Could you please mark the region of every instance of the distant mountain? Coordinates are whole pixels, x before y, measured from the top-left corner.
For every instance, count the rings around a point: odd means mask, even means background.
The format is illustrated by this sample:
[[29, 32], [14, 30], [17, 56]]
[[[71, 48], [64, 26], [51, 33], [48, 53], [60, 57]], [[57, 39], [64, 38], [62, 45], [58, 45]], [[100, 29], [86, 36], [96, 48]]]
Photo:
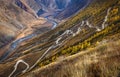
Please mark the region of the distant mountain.
[[[37, 14], [40, 16], [53, 16], [55, 18], [61, 19], [66, 18], [70, 16], [76, 12], [80, 9], [84, 7], [88, 2], [88, 0], [36, 0], [36, 2], [40, 5], [41, 5], [42, 8], [39, 10]], [[61, 16], [62, 17], [59, 16], [60, 14]]]
[[84, 7], [88, 2], [88, 0], [16, 0], [16, 4], [20, 7], [26, 11], [28, 11], [28, 8], [32, 10], [34, 10], [35, 13], [39, 16], [41, 16], [46, 17], [51, 16], [58, 19], [62, 19], [66, 18], [70, 16], [76, 12], [80, 9]]

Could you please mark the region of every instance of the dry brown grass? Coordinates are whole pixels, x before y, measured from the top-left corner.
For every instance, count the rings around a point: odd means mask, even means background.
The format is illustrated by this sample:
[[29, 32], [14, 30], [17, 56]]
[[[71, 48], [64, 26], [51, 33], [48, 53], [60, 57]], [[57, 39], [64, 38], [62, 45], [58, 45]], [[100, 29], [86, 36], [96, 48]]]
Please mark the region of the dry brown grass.
[[80, 52], [80, 53], [74, 55], [62, 60], [57, 61], [39, 69], [37, 69], [22, 76], [19, 77], [119, 77], [120, 75], [120, 50], [119, 52], [120, 46], [120, 39], [119, 41], [103, 42], [100, 43], [96, 46], [98, 47], [88, 49], [88, 50]]

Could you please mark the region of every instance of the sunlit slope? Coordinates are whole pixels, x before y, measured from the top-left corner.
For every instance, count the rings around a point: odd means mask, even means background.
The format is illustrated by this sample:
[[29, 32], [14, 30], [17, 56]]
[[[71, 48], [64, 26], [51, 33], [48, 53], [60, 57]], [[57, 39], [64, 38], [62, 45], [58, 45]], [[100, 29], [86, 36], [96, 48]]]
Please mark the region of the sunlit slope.
[[27, 28], [32, 26], [35, 25], [40, 24], [45, 22], [45, 20], [43, 19], [39, 19], [35, 18], [35, 16], [25, 11], [20, 8], [15, 4], [15, 0], [8, 0], [10, 1], [5, 0], [1, 0], [0, 3], [0, 48], [3, 47], [12, 41], [21, 33]]
[[[113, 2], [117, 2], [115, 1], [108, 3], [107, 2], [107, 1], [104, 2], [100, 1], [100, 3], [97, 1], [93, 1], [93, 3], [86, 8], [77, 15], [70, 19], [68, 19], [70, 20], [62, 24], [55, 29], [44, 34], [38, 36], [34, 38], [23, 44], [18, 49], [18, 51], [23, 51], [29, 49], [30, 51], [30, 48], [33, 53], [35, 50], [36, 49], [42, 47], [46, 45], [49, 46], [49, 44], [51, 44], [56, 40], [58, 40], [56, 39], [60, 37], [59, 36], [63, 34], [66, 30], [73, 30], [74, 34], [75, 33], [82, 23], [83, 20], [85, 23], [83, 27], [80, 28], [83, 28], [82, 32], [81, 32], [76, 36], [72, 38], [71, 37], [71, 41], [73, 39], [74, 42], [70, 41], [69, 40], [69, 45], [72, 44], [72, 45], [80, 41], [81, 38], [82, 40], [83, 36], [85, 37], [92, 34], [96, 33], [98, 29], [102, 29], [102, 25], [104, 21], [105, 17], [107, 14], [108, 9], [111, 7]], [[86, 25], [86, 21], [90, 23], [89, 24], [93, 26], [93, 27], [90, 28], [88, 24], [88, 26]], [[110, 21], [105, 22], [109, 25], [109, 24], [112, 25], [112, 22]], [[118, 18], [117, 20], [119, 20], [119, 15], [117, 16]], [[99, 4], [94, 4], [94, 2], [98, 3]], [[107, 7], [106, 3], [109, 5]], [[89, 10], [92, 8], [92, 11]], [[99, 9], [101, 10], [96, 10]], [[108, 19], [110, 16], [109, 14], [109, 16]], [[105, 5], [106, 7], [104, 7]], [[33, 46], [33, 50], [32, 48]], [[97, 7], [94, 7], [95, 6]], [[87, 16], [88, 15], [90, 16]]]
[[[67, 21], [61, 24], [56, 28], [55, 29], [45, 33], [37, 36], [32, 39], [26, 41], [19, 46], [15, 51], [18, 52], [22, 52], [19, 54], [17, 54], [13, 56], [11, 56], [12, 59], [8, 60], [9, 62], [7, 63], [7, 60], [4, 64], [0, 64], [0, 72], [0, 76], [5, 76], [17, 75], [18, 73], [22, 73], [27, 71], [31, 71], [31, 70], [39, 73], [41, 71], [36, 71], [37, 68], [37, 70], [46, 65], [60, 60], [64, 60], [65, 57], [73, 55], [73, 54], [82, 53], [86, 50], [90, 48], [93, 48], [98, 44], [102, 42], [100, 41], [107, 40], [107, 42], [114, 41], [118, 41], [120, 37], [119, 38], [120, 32], [120, 1], [118, 0], [100, 0], [102, 1], [97, 0], [93, 0], [89, 5], [78, 14], [72, 17]], [[15, 68], [14, 67], [15, 65], [19, 65], [21, 67], [16, 67], [17, 69], [16, 71]], [[25, 62], [22, 64], [18, 64], [21, 60]], [[29, 65], [29, 69], [28, 67], [27, 69], [25, 64], [26, 63]], [[117, 46], [119, 49], [119, 41], [118, 44], [114, 45]], [[109, 53], [112, 55], [111, 53], [115, 51], [114, 50]], [[95, 51], [97, 54], [97, 51], [95, 47]], [[118, 52], [115, 49], [116, 53]], [[3, 66], [6, 66], [4, 69]], [[33, 74], [30, 72], [28, 72], [29, 75], [29, 73]], [[113, 46], [109, 46], [107, 47], [111, 47]], [[46, 77], [48, 76], [44, 76], [42, 77]], [[84, 56], [84, 53], [83, 55], [80, 56]], [[9, 70], [9, 71], [7, 70], [8, 68]], [[89, 54], [89, 49], [88, 52]], [[106, 52], [105, 55], [107, 52], [106, 50]], [[103, 57], [102, 55], [101, 58]]]

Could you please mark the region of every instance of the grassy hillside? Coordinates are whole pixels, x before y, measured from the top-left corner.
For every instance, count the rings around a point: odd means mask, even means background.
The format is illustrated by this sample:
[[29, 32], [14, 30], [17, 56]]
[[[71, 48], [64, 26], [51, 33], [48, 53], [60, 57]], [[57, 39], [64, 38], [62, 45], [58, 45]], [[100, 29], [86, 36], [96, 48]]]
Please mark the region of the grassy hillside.
[[[54, 65], [54, 64], [44, 68], [39, 70], [37, 68], [40, 68], [38, 67], [35, 68], [38, 70], [36, 70], [29, 74], [33, 76], [39, 75], [45, 77], [52, 77], [50, 76], [56, 77], [57, 73], [58, 74], [62, 75], [57, 77], [62, 77], [64, 76], [69, 77], [75, 76], [75, 77], [79, 76], [78, 77], [85, 77], [85, 75], [93, 77], [99, 76], [98, 77], [119, 76], [119, 73], [115, 67], [119, 67], [119, 62], [116, 66], [118, 59], [115, 57], [120, 56], [114, 53], [119, 53], [119, 45], [117, 46], [115, 50], [113, 46], [113, 48], [108, 46], [110, 44], [112, 44], [111, 41], [115, 42], [117, 41], [120, 45], [119, 41], [120, 29], [120, 12], [120, 7], [119, 0], [109, 5], [104, 4], [104, 0], [102, 4], [102, 2], [103, 1], [95, 1], [95, 2], [99, 4], [94, 4], [94, 0], [93, 3], [93, 4], [89, 5], [89, 7], [85, 9], [82, 14], [82, 12], [72, 18], [73, 19], [67, 22], [69, 23], [65, 23], [63, 27], [65, 27], [68, 25], [74, 24], [74, 25], [79, 23], [82, 20], [78, 19], [81, 18], [84, 20], [88, 20], [95, 26], [101, 26], [100, 23], [102, 23], [105, 16], [105, 10], [109, 8], [111, 8], [107, 23], [108, 26], [106, 28], [99, 32], [95, 32], [94, 29], [89, 30], [85, 28], [86, 30], [80, 33], [76, 36], [72, 38], [68, 39], [68, 40], [65, 44], [60, 47], [59, 47], [52, 51], [52, 54], [56, 52], [59, 52], [57, 53], [51, 57], [47, 58], [37, 65], [41, 67], [48, 64], [52, 62], [55, 62], [60, 60], [62, 59], [63, 61], [58, 63]], [[82, 50], [84, 50], [88, 51], [89, 54], [87, 59], [82, 59], [78, 60], [80, 61], [77, 60], [78, 64], [78, 67], [74, 67], [74, 65], [72, 66], [71, 60], [70, 62], [70, 65], [65, 65], [64, 62], [64, 57], [72, 55], [79, 52], [82, 56], [86, 56], [82, 54], [81, 53], [82, 53], [86, 52]], [[90, 65], [88, 62], [88, 65], [86, 67], [81, 65], [78, 63], [86, 62], [88, 58], [89, 58], [93, 55], [99, 53], [99, 51], [104, 53], [104, 54], [107, 58], [103, 58], [103, 56], [104, 55], [95, 56], [104, 59], [101, 62], [101, 60], [96, 63], [95, 64], [93, 60], [91, 63]], [[115, 54], [115, 56], [113, 56], [113, 60], [114, 60], [115, 60], [115, 64], [111, 65], [113, 70], [110, 70], [108, 63], [109, 63], [112, 61], [111, 59], [112, 57], [107, 54], [110, 48], [114, 50], [111, 50], [111, 54], [109, 55]], [[93, 10], [92, 13], [90, 10], [88, 14], [86, 14], [84, 12], [87, 10], [88, 12], [88, 8], [92, 10], [92, 6], [96, 6]], [[103, 44], [97, 47], [96, 45], [99, 44], [101, 44], [102, 40], [107, 40], [108, 43]], [[58, 67], [58, 71], [53, 75], [53, 73]], [[46, 73], [50, 72], [51, 73], [46, 75], [41, 72], [46, 72]], [[87, 68], [88, 69], [77, 70], [81, 68]], [[88, 71], [88, 73], [82, 74], [85, 72], [83, 71]], [[106, 6], [106, 7], [99, 7], [101, 5]], [[64, 71], [69, 71], [67, 70], [72, 71], [69, 73]], [[102, 63], [103, 61], [103, 65], [99, 65], [99, 63]], [[74, 73], [73, 69], [77, 69], [76, 70]], [[65, 63], [68, 63], [67, 61], [65, 59]], [[77, 72], [79, 73], [76, 76], [76, 73]], [[104, 62], [107, 60], [108, 59], [108, 62]], [[98, 9], [98, 7], [101, 10], [97, 10]], [[107, 72], [102, 72], [106, 70]], [[101, 71], [99, 74], [99, 70]], [[81, 36], [82, 34], [82, 37], [78, 37]], [[72, 59], [75, 60], [76, 58]], [[61, 69], [59, 67], [60, 65]], [[74, 68], [69, 68], [72, 67], [73, 67]], [[97, 9], [95, 10], [96, 7]], [[55, 37], [54, 35], [54, 37], [53, 40]], [[91, 52], [93, 51], [94, 53]], [[94, 61], [94, 58], [92, 58], [93, 59]], [[62, 63], [63, 63], [63, 67], [62, 64]], [[29, 76], [28, 73], [27, 75]], [[106, 0], [105, 2], [107, 2]], [[85, 14], [85, 16], [83, 15]], [[34, 51], [33, 49], [32, 51]], [[49, 56], [48, 54], [47, 56]], [[72, 63], [74, 64], [76, 63]], [[87, 15], [89, 16], [86, 16]], [[82, 16], [84, 17], [81, 17]], [[109, 59], [110, 58], [110, 61]], [[105, 66], [107, 67], [104, 67]], [[100, 68], [97, 68], [98, 67]], [[64, 72], [66, 73], [63, 73]]]
[[[95, 26], [99, 26], [100, 23], [102, 23], [103, 20], [106, 14], [106, 10], [116, 2], [117, 1], [112, 0], [112, 1], [107, 0], [109, 1], [106, 1], [102, 0], [104, 1], [93, 0], [93, 1], [89, 6], [84, 9], [85, 10], [80, 11], [80, 13], [72, 17], [65, 22], [61, 24], [55, 29], [51, 31], [47, 32], [44, 34], [38, 36], [34, 38], [23, 44], [21, 45], [23, 46], [19, 47], [18, 51], [22, 51], [27, 50], [30, 46], [30, 48], [32, 47], [36, 48], [33, 46], [37, 44], [35, 43], [38, 43], [38, 46], [36, 47], [40, 48], [41, 46], [41, 42], [42, 44], [44, 43], [53, 41], [59, 36], [66, 30], [71, 28], [78, 24], [83, 20], [89, 20], [91, 23], [92, 24]], [[79, 40], [78, 39], [80, 39], [80, 37], [77, 38], [77, 35], [76, 38], [76, 39], [78, 40], [74, 41], [75, 42], [81, 41]], [[96, 24], [94, 23], [95, 21], [96, 23]], [[99, 22], [100, 20], [101, 22]], [[87, 32], [86, 33], [87, 35]]]
[[62, 58], [58, 59], [58, 61], [52, 63], [47, 66], [43, 67], [39, 69], [37, 69], [31, 72], [21, 76], [19, 77], [119, 77], [120, 75], [120, 51], [119, 53], [120, 45], [120, 40], [116, 40], [118, 41], [111, 41], [113, 42], [108, 41], [106, 42], [102, 41], [94, 47], [92, 49], [92, 47], [84, 51], [82, 51], [79, 53], [72, 56], [66, 58]]
[[[97, 42], [98, 42], [106, 37], [111, 34], [119, 33], [119, 10], [116, 12], [118, 13], [114, 13], [116, 15], [113, 15], [114, 9], [119, 9], [119, 4], [120, 3], [116, 3], [117, 1], [110, 2], [109, 1], [100, 1], [95, 0], [86, 8], [78, 14], [74, 16], [66, 22], [64, 23], [66, 24], [62, 24], [55, 29], [51, 31], [36, 37], [29, 41], [21, 45], [23, 46], [19, 47], [17, 51], [21, 51], [25, 52], [25, 54], [39, 50], [41, 48], [43, 49], [40, 51], [45, 51], [49, 46], [53, 44], [56, 38], [66, 30], [64, 29], [69, 29], [73, 27], [81, 22], [81, 20], [88, 20], [95, 26], [100, 26], [101, 28], [101, 25], [100, 25], [103, 21], [106, 14], [106, 10], [111, 7], [112, 9], [110, 13], [109, 18], [107, 22], [108, 23], [108, 27], [100, 32], [96, 32], [95, 29], [86, 28], [86, 27], [84, 28], [82, 32], [81, 32], [76, 36], [67, 40], [64, 44], [57, 48], [58, 49], [53, 50], [53, 52], [60, 52], [57, 54], [62, 55], [67, 53], [70, 54], [68, 55], [73, 54], [81, 50], [85, 49], [90, 46]], [[88, 15], [89, 15], [90, 13], [90, 16], [85, 16]], [[56, 30], [57, 32], [57, 33], [55, 32]], [[83, 37], [78, 37], [81, 36]], [[106, 2], [107, 4], [106, 6]], [[115, 5], [117, 6], [114, 6]], [[97, 7], [94, 7], [95, 6]], [[91, 10], [93, 11], [90, 11]], [[115, 18], [117, 19], [114, 19]]]
[[[31, 39], [24, 42], [15, 50], [14, 51], [19, 53], [14, 55], [16, 56], [15, 57], [9, 60], [9, 59], [5, 62], [2, 64], [0, 64], [0, 76], [6, 76], [10, 75], [11, 71], [13, 71], [14, 66], [18, 61], [23, 60], [30, 66], [28, 67], [33, 67], [34, 65], [34, 68], [27, 70], [27, 73], [23, 74], [21, 74], [25, 68], [26, 66], [22, 64], [19, 64], [19, 66], [16, 71], [13, 75], [20, 73], [20, 77], [110, 77], [119, 77], [120, 73], [119, 66], [120, 66], [119, 62], [120, 36], [120, 0], [92, 0], [92, 1], [87, 7], [82, 10], [77, 14], [73, 16], [66, 21], [62, 23], [56, 28], [43, 34], [41, 34]], [[4, 68], [2, 67], [7, 66]], [[67, 32], [70, 31], [72, 32]]]

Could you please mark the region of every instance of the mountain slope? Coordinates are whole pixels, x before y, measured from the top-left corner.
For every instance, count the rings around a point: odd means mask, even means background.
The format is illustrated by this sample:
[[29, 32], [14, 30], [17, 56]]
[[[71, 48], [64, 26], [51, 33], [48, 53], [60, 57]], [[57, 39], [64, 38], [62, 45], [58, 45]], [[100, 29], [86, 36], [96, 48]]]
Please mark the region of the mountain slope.
[[[43, 11], [43, 15], [41, 13], [40, 16], [54, 16], [53, 17], [58, 19], [62, 19], [66, 18], [70, 16], [76, 12], [80, 9], [86, 6], [88, 2], [88, 0], [73, 0], [75, 1], [71, 0], [67, 0], [63, 1], [59, 0], [36, 0], [39, 4], [40, 2], [40, 4], [42, 8], [42, 9], [38, 12]], [[71, 8], [72, 10], [73, 11], [70, 10]]]
[[[73, 63], [73, 67], [69, 70], [74, 69], [74, 64], [75, 65], [81, 69], [75, 70], [80, 73], [83, 77], [88, 74], [88, 77], [90, 76], [92, 77], [96, 77], [96, 72], [98, 77], [101, 77], [106, 74], [106, 77], [109, 75], [112, 76], [119, 76], [119, 71], [115, 69], [111, 74], [107, 74], [110, 72], [104, 72], [104, 68], [102, 69], [103, 68], [96, 69], [98, 63], [102, 63], [103, 62], [108, 66], [110, 62], [109, 61], [116, 63], [119, 61], [119, 49], [120, 41], [119, 43], [120, 27], [120, 1], [118, 0], [93, 0], [87, 7], [80, 11], [77, 15], [73, 16], [66, 21], [66, 22], [62, 23], [57, 27], [54, 29], [43, 34], [41, 34], [37, 36], [22, 43], [18, 48], [13, 51], [16, 52], [20, 52], [11, 56], [2, 63], [4, 64], [0, 64], [0, 75], [1, 77], [5, 77], [9, 76], [9, 77], [21, 74], [20, 76], [27, 77], [25, 76], [32, 77], [36, 76], [39, 77], [52, 77], [50, 76], [56, 77], [56, 75], [60, 73], [60, 77], [64, 77], [62, 76], [70, 77], [75, 76], [76, 72], [72, 72], [72, 70], [69, 74], [67, 69], [72, 65], [70, 64]], [[73, 57], [71, 58], [73, 59], [63, 59], [69, 56]], [[113, 67], [111, 68], [117, 67], [119, 67], [119, 62], [118, 65], [112, 65]], [[54, 62], [60, 62], [57, 64], [58, 63], [52, 65], [51, 67], [51, 63]], [[85, 63], [88, 68], [84, 69], [83, 70]], [[67, 68], [65, 73], [63, 73], [64, 68]], [[71, 65], [66, 66], [67, 62]], [[72, 54], [76, 54], [75, 57], [70, 55], [74, 55]], [[43, 66], [45, 66], [48, 65], [47, 69]], [[110, 69], [109, 66], [105, 68]], [[87, 60], [91, 61], [90, 64]], [[110, 47], [109, 44], [113, 44]], [[93, 48], [90, 51], [89, 48]], [[76, 57], [80, 57], [77, 59], [76, 61]], [[80, 66], [76, 64], [81, 64], [81, 66]], [[88, 58], [83, 58], [86, 56]], [[104, 44], [106, 44], [105, 46], [104, 48]], [[103, 66], [101, 67], [104, 67], [104, 63]], [[62, 68], [58, 68], [61, 67], [62, 65]], [[96, 58], [97, 55], [97, 60]], [[115, 59], [110, 59], [113, 58]], [[46, 73], [41, 73], [44, 72]]]
[[18, 76], [21, 77], [51, 77], [81, 77], [102, 77], [102, 76], [106, 77], [110, 76], [119, 77], [120, 75], [119, 71], [120, 72], [119, 68], [120, 64], [120, 54], [119, 50], [120, 46], [120, 40], [117, 41], [107, 42], [102, 41], [98, 43], [100, 44], [96, 44], [96, 47], [87, 49], [88, 50], [82, 51], [79, 53], [72, 56], [66, 58], [62, 58], [62, 57], [58, 59], [58, 61], [52, 63], [46, 66], [39, 69], [34, 70], [31, 72], [24, 75]]
[[[73, 0], [75, 1], [71, 0], [63, 0], [65, 1], [57, 0], [16, 0], [15, 3], [21, 8], [37, 17], [37, 15], [40, 16], [44, 17], [48, 17], [50, 16], [57, 19], [61, 20], [67, 18], [75, 13], [80, 9], [86, 6], [89, 2], [88, 0]], [[73, 9], [71, 12], [70, 9]]]
[[32, 15], [24, 11], [17, 6], [16, 5], [14, 1], [15, 0], [8, 0], [10, 1], [5, 0], [1, 0], [0, 3], [1, 3], [0, 6], [0, 10], [1, 8], [0, 13], [0, 48], [7, 44], [9, 43], [7, 42], [9, 42], [18, 36], [18, 34], [19, 34], [27, 27], [32, 25], [30, 24], [35, 25], [36, 23], [34, 24], [35, 21], [38, 21], [36, 22], [40, 24], [46, 21], [42, 19], [37, 19]]

